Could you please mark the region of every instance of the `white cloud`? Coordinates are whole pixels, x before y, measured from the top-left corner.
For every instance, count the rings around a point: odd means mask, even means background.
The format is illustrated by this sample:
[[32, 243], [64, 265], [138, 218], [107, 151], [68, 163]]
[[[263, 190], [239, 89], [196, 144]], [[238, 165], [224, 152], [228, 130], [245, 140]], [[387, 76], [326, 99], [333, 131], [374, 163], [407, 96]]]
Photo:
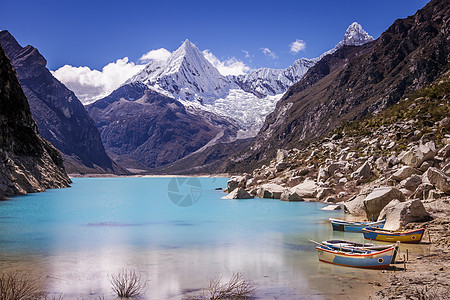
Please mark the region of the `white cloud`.
[[298, 40], [297, 38], [297, 40], [291, 43], [290, 46], [290, 52], [295, 54], [305, 49], [306, 47], [306, 43], [302, 40]]
[[161, 49], [152, 50], [141, 56], [142, 57], [138, 60], [143, 63], [147, 63], [152, 60], [161, 61], [166, 61], [169, 57], [171, 54], [172, 53], [164, 48], [159, 48]]
[[92, 70], [88, 67], [77, 67], [66, 65], [51, 73], [76, 94], [83, 104], [89, 104], [108, 95], [122, 84], [128, 79], [143, 69], [146, 65], [139, 65], [129, 61], [128, 57], [124, 57], [103, 67], [102, 71]]
[[268, 48], [261, 48], [261, 51], [267, 56], [273, 59], [279, 58], [278, 57], [278, 56]]
[[225, 76], [230, 75], [239, 75], [248, 73], [252, 69], [244, 63], [245, 62], [240, 61], [233, 57], [227, 60], [221, 61], [207, 49], [202, 52], [205, 57], [213, 66], [217, 68], [220, 73]]
[[245, 50], [242, 50], [242, 51], [245, 55], [246, 58], [250, 58], [251, 57], [249, 52]]

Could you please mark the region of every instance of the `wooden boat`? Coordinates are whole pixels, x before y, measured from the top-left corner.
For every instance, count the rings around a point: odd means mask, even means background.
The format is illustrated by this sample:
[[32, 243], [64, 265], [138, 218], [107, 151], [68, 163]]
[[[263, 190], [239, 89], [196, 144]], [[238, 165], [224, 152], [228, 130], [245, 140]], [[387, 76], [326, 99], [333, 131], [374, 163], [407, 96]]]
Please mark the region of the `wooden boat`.
[[398, 250], [399, 243], [394, 244], [383, 250], [358, 249], [354, 248], [348, 249], [335, 249], [327, 245], [319, 244], [316, 248], [319, 261], [333, 264], [343, 266], [362, 268], [379, 269], [384, 269], [388, 268], [390, 264], [394, 262], [396, 253]]
[[348, 248], [346, 249], [355, 248], [361, 250], [367, 249], [368, 250], [384, 250], [392, 246], [393, 245], [377, 245], [370, 243], [359, 243], [343, 240], [326, 240], [328, 241], [323, 241], [322, 244], [329, 246], [335, 249], [337, 249]]
[[361, 232], [362, 228], [369, 227], [376, 227], [383, 228], [386, 221], [386, 219], [380, 221], [372, 222], [357, 222], [347, 221], [336, 219], [330, 218], [331, 223], [334, 231], [340, 231]]
[[405, 231], [397, 230], [392, 230], [377, 228], [370, 227], [362, 229], [362, 231], [365, 239], [381, 241], [386, 242], [396, 242], [398, 241], [404, 243], [419, 243], [424, 235], [425, 228], [418, 229], [414, 230], [403, 230]]

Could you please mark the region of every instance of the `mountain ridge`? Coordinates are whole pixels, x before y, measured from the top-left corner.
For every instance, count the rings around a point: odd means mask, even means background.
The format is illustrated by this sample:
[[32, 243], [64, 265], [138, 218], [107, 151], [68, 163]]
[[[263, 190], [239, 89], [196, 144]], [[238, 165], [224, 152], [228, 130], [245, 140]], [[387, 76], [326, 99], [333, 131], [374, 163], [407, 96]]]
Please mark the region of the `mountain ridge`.
[[0, 199], [10, 196], [44, 191], [45, 189], [66, 187], [70, 186], [71, 181], [65, 172], [61, 155], [54, 147], [39, 135], [37, 125], [33, 119], [27, 99], [20, 85], [15, 72], [3, 48], [0, 45], [0, 161], [3, 161], [0, 165]]
[[73, 92], [68, 89], [52, 75], [46, 67], [47, 62], [37, 49], [31, 46], [22, 47], [8, 31], [0, 31], [0, 44], [5, 47], [5, 50], [17, 72], [19, 80], [28, 99], [33, 117], [39, 127], [40, 134], [55, 147], [62, 152], [66, 168], [69, 173], [127, 173], [108, 157], [104, 149], [98, 130], [85, 109]]

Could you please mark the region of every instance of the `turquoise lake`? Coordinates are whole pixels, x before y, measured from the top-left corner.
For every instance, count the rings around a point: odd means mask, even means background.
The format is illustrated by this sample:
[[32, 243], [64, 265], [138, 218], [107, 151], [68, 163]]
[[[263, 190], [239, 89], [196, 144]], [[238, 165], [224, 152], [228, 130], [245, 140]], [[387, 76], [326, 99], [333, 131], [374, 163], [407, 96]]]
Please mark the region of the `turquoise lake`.
[[353, 233], [333, 233], [327, 218], [344, 216], [342, 212], [320, 211], [326, 204], [305, 202], [284, 202], [272, 199], [226, 200], [221, 199], [225, 194], [215, 188], [226, 187], [227, 178], [124, 177], [120, 178], [74, 178], [71, 188], [52, 190], [41, 193], [15, 197], [0, 203], [0, 270], [18, 270], [28, 272], [45, 278], [47, 291], [52, 295], [63, 295], [65, 299], [88, 299], [103, 296], [107, 299], [114, 299], [107, 276], [122, 268], [134, 269], [148, 282], [144, 299], [180, 299], [199, 294], [200, 290], [208, 285], [209, 280], [220, 276], [227, 280], [234, 272], [241, 272], [256, 285], [256, 299], [348, 299], [352, 298], [343, 287], [362, 291], [376, 272], [334, 266], [318, 262], [315, 247], [308, 239], [319, 241], [331, 238], [345, 238], [362, 242], [362, 235]]

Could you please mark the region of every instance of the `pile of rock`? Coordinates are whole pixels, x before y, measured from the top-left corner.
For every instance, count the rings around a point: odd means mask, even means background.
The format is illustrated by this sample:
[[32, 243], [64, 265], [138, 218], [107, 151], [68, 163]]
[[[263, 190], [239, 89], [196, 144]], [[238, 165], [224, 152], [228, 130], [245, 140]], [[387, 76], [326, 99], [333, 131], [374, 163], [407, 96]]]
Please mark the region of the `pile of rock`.
[[[335, 135], [317, 142], [302, 150], [294, 149], [287, 150], [279, 149], [275, 158], [266, 166], [256, 169], [252, 173], [241, 176], [234, 176], [227, 182], [227, 190], [233, 199], [250, 197], [271, 198], [286, 201], [320, 201], [340, 205], [348, 213], [370, 219], [387, 218], [389, 227], [396, 229], [414, 221], [424, 221], [443, 212], [450, 212], [450, 134], [437, 137], [433, 133], [433, 126], [430, 134], [424, 135], [416, 129], [414, 120], [397, 122], [388, 126], [382, 126], [371, 135], [365, 137], [339, 136]], [[400, 144], [398, 141], [399, 137], [406, 137]], [[405, 145], [405, 140], [410, 142]]]

